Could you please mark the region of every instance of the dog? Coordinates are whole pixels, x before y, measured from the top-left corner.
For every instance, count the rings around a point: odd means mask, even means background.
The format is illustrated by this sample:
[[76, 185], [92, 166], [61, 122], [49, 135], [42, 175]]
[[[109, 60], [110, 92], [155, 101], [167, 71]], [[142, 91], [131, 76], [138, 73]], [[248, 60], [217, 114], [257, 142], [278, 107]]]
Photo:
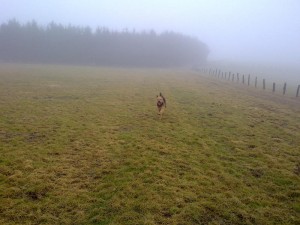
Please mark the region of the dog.
[[163, 114], [166, 107], [166, 100], [164, 96], [163, 96], [161, 92], [158, 96], [157, 94], [157, 103], [158, 115], [160, 115], [160, 119], [162, 119]]

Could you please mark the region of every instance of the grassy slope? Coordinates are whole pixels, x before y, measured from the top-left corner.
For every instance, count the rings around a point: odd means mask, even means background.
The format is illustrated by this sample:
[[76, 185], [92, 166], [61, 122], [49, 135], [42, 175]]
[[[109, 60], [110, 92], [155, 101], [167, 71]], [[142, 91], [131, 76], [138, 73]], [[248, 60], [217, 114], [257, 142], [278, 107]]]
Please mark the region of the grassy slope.
[[[251, 89], [245, 89], [203, 77], [193, 72], [160, 70], [135, 70], [79, 67], [14, 65], [1, 65], [0, 78], [0, 224], [202, 224], [296, 224], [300, 222], [300, 131], [300, 104], [298, 100], [274, 96]], [[162, 122], [157, 119], [155, 96], [160, 90], [166, 95], [168, 106]]]

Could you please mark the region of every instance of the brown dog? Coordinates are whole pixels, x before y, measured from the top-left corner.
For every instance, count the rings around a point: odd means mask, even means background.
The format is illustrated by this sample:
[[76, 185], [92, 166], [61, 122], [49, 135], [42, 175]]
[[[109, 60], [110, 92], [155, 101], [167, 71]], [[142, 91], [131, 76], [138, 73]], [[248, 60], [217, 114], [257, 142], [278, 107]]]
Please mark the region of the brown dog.
[[157, 102], [158, 114], [160, 115], [160, 119], [162, 119], [162, 116], [164, 111], [166, 107], [166, 100], [162, 94], [161, 92], [158, 96], [157, 94]]

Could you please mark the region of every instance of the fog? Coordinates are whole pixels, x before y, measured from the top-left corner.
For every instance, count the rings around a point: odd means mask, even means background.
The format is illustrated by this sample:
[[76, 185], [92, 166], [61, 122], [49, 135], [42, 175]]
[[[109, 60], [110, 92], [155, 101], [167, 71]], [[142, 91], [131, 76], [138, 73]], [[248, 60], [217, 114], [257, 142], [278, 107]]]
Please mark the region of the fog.
[[294, 0], [230, 0], [226, 1], [212, 0], [163, 0], [88, 0], [83, 1], [63, 0], [45, 0], [41, 1], [35, 0], [20, 1], [16, 0], [1, 0], [0, 15], [0, 23], [4, 23], [13, 18], [22, 23], [33, 20], [45, 25], [53, 21], [57, 23], [85, 26], [87, 25], [94, 29], [101, 25], [119, 31], [124, 29], [140, 31], [154, 29], [157, 33], [169, 30], [196, 37], [209, 46], [210, 52], [208, 57], [209, 61], [224, 63], [233, 62], [268, 64], [294, 67], [299, 68], [300, 56], [300, 0]]

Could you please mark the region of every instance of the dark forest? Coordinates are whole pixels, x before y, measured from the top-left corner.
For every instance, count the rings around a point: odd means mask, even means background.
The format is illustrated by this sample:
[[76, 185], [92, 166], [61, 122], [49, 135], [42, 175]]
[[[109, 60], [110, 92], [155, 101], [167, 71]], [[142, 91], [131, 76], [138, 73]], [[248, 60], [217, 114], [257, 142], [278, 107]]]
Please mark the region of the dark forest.
[[196, 38], [178, 33], [167, 31], [159, 34], [152, 30], [139, 32], [126, 30], [120, 31], [114, 31], [104, 27], [99, 27], [93, 31], [90, 27], [82, 27], [70, 25], [66, 26], [52, 22], [46, 26], [41, 26], [37, 22], [33, 21], [21, 25], [17, 20], [14, 19], [0, 25], [0, 61], [5, 62], [42, 63], [76, 64], [87, 65], [124, 66], [168, 67], [177, 66], [199, 65], [206, 61], [209, 51], [207, 45]]

